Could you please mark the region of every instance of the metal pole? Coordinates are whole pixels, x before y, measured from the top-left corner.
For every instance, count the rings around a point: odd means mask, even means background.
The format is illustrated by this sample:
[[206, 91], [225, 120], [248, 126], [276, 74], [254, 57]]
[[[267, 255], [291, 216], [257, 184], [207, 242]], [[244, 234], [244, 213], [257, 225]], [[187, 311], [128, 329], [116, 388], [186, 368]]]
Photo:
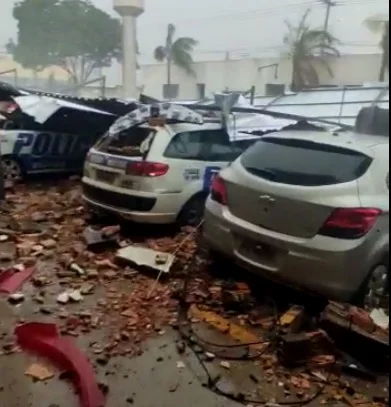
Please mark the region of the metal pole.
[[101, 81], [101, 97], [104, 98], [105, 98], [106, 88], [106, 76], [102, 76]]
[[262, 72], [260, 71], [270, 68], [274, 68], [274, 78], [277, 79], [278, 77], [279, 63], [273, 63], [275, 64], [271, 64], [263, 66], [258, 67], [258, 72]]
[[[331, 8], [332, 7], [336, 6], [337, 4], [330, 0], [321, 0], [326, 6], [326, 12], [324, 24], [324, 28], [323, 29], [325, 33], [328, 32], [329, 23]], [[323, 56], [324, 54], [326, 42], [325, 44], [325, 37], [323, 40], [323, 44], [321, 52]]]
[[256, 87], [254, 86], [251, 87], [250, 96], [250, 104], [253, 106], [255, 102], [255, 99]]
[[18, 79], [18, 75], [16, 67], [15, 69], [11, 69], [4, 71], [0, 72], [0, 75], [5, 75], [11, 73], [15, 74], [14, 75], [14, 85], [17, 86]]
[[339, 123], [341, 122], [342, 114], [343, 116], [344, 105], [346, 94], [347, 87], [345, 86], [343, 86], [342, 93], [342, 97], [340, 107], [339, 114], [338, 119], [339, 117]]
[[79, 90], [88, 85], [98, 82], [100, 82], [102, 97], [104, 97], [106, 85], [106, 76], [103, 76], [98, 78], [90, 80], [74, 87], [69, 88], [65, 88], [60, 91], [60, 93], [66, 92], [70, 92]]
[[[270, 64], [258, 67], [257, 70], [256, 84], [257, 82], [258, 84], [258, 80], [263, 78], [259, 78], [259, 74], [265, 70], [265, 69], [274, 68], [274, 78], [275, 80], [278, 79], [279, 69], [279, 63], [273, 63], [275, 64]], [[266, 86], [265, 87], [266, 89]]]

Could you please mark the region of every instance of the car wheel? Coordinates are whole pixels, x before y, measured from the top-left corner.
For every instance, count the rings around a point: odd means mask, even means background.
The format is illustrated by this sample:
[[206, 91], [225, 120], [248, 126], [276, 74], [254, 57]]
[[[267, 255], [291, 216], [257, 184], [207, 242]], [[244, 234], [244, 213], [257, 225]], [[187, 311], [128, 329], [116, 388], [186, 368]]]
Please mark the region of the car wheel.
[[205, 204], [206, 198], [203, 196], [199, 195], [190, 199], [185, 205], [182, 209], [179, 215], [177, 220], [180, 226], [198, 226], [202, 220], [204, 215]]
[[389, 309], [389, 266], [385, 264], [379, 264], [372, 270], [365, 284], [362, 292], [361, 301], [365, 309], [370, 310], [377, 308], [382, 308]]
[[23, 171], [22, 167], [19, 163], [18, 161], [8, 157], [4, 157], [0, 160], [2, 161], [3, 171], [3, 176], [5, 181], [8, 182], [16, 182], [22, 179], [23, 177]]

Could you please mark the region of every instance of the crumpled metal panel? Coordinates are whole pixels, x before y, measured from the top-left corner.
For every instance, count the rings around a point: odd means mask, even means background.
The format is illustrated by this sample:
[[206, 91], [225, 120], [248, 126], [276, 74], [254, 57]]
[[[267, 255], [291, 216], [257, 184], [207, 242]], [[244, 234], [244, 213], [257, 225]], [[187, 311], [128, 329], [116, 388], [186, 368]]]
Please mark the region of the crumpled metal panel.
[[157, 109], [158, 116], [163, 117], [168, 120], [176, 120], [184, 123], [199, 124], [203, 124], [203, 118], [200, 114], [181, 105], [175, 105], [166, 102], [162, 103], [159, 103], [155, 105], [141, 105], [139, 108], [116, 120], [109, 130], [109, 135], [114, 136], [120, 132], [148, 121], [148, 119], [154, 117], [154, 109]]
[[337, 88], [325, 88], [321, 89], [304, 91], [296, 94], [290, 94], [277, 97], [271, 102], [269, 97], [264, 97], [256, 98], [255, 103], [256, 107], [267, 107], [268, 110], [319, 118], [335, 121], [345, 124], [354, 125], [357, 115], [362, 108], [369, 106], [376, 101], [377, 105], [384, 109], [389, 109], [389, 90], [388, 85], [380, 86], [368, 86]]

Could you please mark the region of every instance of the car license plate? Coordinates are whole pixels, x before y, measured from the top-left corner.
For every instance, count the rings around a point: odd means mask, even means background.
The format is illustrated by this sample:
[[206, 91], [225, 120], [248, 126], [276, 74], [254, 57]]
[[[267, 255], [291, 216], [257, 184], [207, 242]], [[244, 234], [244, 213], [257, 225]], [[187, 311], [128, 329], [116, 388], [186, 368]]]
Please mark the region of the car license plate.
[[101, 170], [96, 170], [96, 177], [99, 181], [107, 183], [114, 183], [117, 173]]

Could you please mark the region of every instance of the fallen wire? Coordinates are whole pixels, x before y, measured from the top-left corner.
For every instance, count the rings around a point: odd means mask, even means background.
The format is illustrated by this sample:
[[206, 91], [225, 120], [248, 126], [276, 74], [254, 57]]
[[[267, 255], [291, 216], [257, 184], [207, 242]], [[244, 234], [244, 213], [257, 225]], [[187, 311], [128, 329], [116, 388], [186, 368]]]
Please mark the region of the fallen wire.
[[[185, 236], [177, 246], [175, 250], [172, 254], [173, 257], [176, 258], [175, 257], [181, 248], [188, 239], [189, 239], [201, 228], [203, 224], [203, 220], [202, 220], [197, 227]], [[163, 273], [161, 269], [157, 277], [152, 286], [147, 296], [147, 299], [150, 299], [158, 284]]]
[[[219, 377], [213, 378], [206, 365], [195, 348], [195, 344], [206, 350], [199, 342], [212, 346], [220, 348], [236, 348], [254, 346], [272, 342], [272, 347], [278, 348], [280, 336], [280, 332], [275, 332], [275, 336], [273, 341], [267, 341], [261, 340], [257, 342], [229, 345], [215, 344], [211, 342], [200, 339], [198, 343], [194, 341], [194, 337], [198, 339], [198, 335], [194, 331], [191, 326], [191, 322], [188, 317], [189, 311], [189, 305], [186, 300], [189, 288], [190, 277], [195, 275], [195, 264], [198, 253], [197, 249], [194, 253], [188, 266], [183, 287], [179, 299], [179, 310], [178, 314], [179, 318], [178, 331], [182, 340], [186, 342], [189, 348], [195, 356], [208, 379], [206, 384], [201, 383], [211, 391], [218, 395], [242, 404], [252, 404], [265, 406], [270, 405], [270, 401], [252, 399], [248, 398], [242, 393], [233, 394], [222, 390], [218, 385]], [[277, 406], [305, 406], [311, 403], [323, 394], [327, 384], [330, 384], [330, 380], [331, 368], [325, 383], [325, 384], [319, 388], [315, 394], [303, 400], [295, 401], [279, 401], [272, 403]], [[196, 227], [198, 241], [197, 248], [201, 247], [200, 231], [203, 221]], [[181, 320], [190, 327], [191, 334], [183, 332]], [[247, 356], [234, 358], [230, 360], [240, 360], [247, 361]], [[275, 313], [276, 327], [279, 321], [278, 312]], [[254, 358], [258, 358], [262, 355], [258, 353]], [[277, 312], [277, 307], [274, 308]]]
[[[207, 377], [206, 387], [213, 392], [218, 395], [242, 404], [253, 404], [266, 406], [271, 403], [269, 401], [256, 399], [246, 398], [244, 394], [240, 393], [235, 394], [222, 390], [218, 385], [219, 377], [213, 378], [205, 363], [201, 358], [198, 351], [195, 348], [196, 345], [189, 335], [184, 332], [180, 327], [178, 330], [182, 340], [186, 341], [189, 348], [195, 356]], [[288, 401], [278, 401], [274, 403], [277, 406], [304, 406], [309, 404], [318, 398], [324, 391], [326, 387], [326, 384], [319, 388], [317, 392], [312, 396], [304, 400], [287, 402]], [[180, 315], [184, 316], [187, 321], [187, 311], [186, 307], [181, 307]], [[252, 360], [252, 358], [248, 359], [247, 357], [241, 358], [237, 357], [230, 360], [240, 360], [245, 361]], [[258, 353], [257, 355], [254, 355], [254, 359], [258, 358], [262, 355]], [[329, 384], [329, 376], [325, 381]], [[197, 345], [203, 347], [198, 342]], [[246, 346], [246, 344], [242, 344], [242, 346]], [[226, 356], [225, 359], [229, 359]]]
[[269, 339], [237, 344], [218, 344], [207, 340], [201, 337], [196, 333], [192, 327], [192, 323], [186, 315], [186, 321], [190, 327], [190, 331], [193, 336], [206, 345], [218, 348], [228, 348], [226, 349], [235, 348], [249, 347], [259, 345], [268, 344], [272, 342], [274, 343], [278, 342], [281, 337], [280, 334], [281, 331], [280, 318], [275, 301], [270, 298], [268, 299], [273, 303], [274, 307], [274, 311], [273, 315], [274, 323], [272, 328], [268, 330], [263, 332]]

